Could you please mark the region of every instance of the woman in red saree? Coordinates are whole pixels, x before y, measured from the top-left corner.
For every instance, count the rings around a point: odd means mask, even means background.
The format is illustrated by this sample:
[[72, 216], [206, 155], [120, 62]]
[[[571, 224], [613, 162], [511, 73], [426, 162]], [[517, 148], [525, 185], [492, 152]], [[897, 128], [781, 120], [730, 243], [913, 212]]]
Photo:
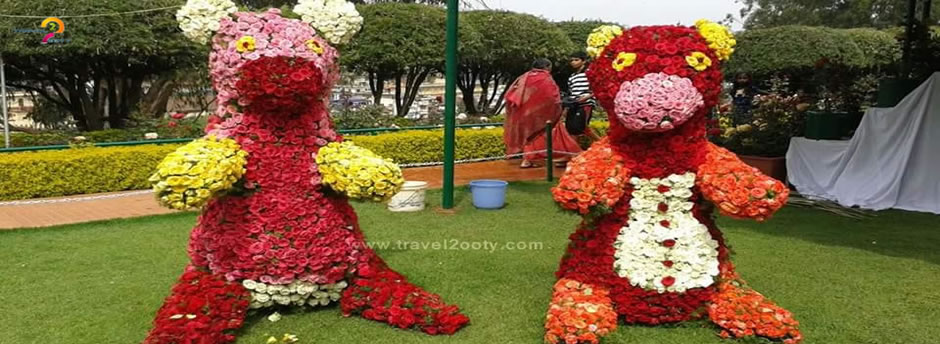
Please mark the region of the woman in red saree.
[[538, 59], [533, 65], [533, 69], [519, 77], [510, 87], [505, 96], [507, 115], [504, 131], [504, 139], [507, 149], [507, 154], [514, 154], [524, 152], [521, 168], [534, 167], [533, 161], [546, 158], [546, 153], [540, 151], [546, 149], [545, 140], [546, 122], [551, 121], [554, 125], [552, 131], [553, 149], [555, 153], [552, 158], [560, 163], [569, 160], [572, 155], [563, 153], [580, 153], [581, 149], [575, 140], [567, 132], [561, 119], [562, 113], [561, 101], [559, 88], [551, 76], [551, 62], [546, 59]]

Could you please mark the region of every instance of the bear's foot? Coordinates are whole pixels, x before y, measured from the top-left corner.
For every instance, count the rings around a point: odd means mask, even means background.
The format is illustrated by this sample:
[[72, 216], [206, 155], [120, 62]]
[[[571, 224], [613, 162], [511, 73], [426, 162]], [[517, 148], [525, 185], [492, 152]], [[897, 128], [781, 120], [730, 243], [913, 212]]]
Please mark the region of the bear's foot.
[[408, 282], [405, 277], [389, 268], [376, 257], [370, 265], [360, 268], [340, 299], [341, 310], [346, 317], [356, 313], [367, 319], [383, 322], [404, 329], [414, 328], [431, 335], [444, 334], [453, 334], [469, 322], [469, 318], [460, 313], [457, 306], [445, 304], [440, 297]]
[[571, 344], [582, 343], [598, 343], [600, 338], [616, 329], [617, 315], [613, 309], [612, 302], [608, 295], [609, 291], [603, 288], [569, 279], [561, 279], [555, 283], [552, 300], [547, 314], [545, 323], [546, 333], [544, 338], [546, 343], [554, 344], [559, 343]]
[[234, 331], [241, 327], [252, 296], [241, 284], [227, 281], [220, 275], [213, 275], [204, 270], [188, 266], [172, 290], [171, 295], [167, 297], [163, 305], [158, 311], [154, 322], [154, 326], [143, 343], [148, 344], [209, 343], [213, 344], [233, 342], [235, 338]]
[[739, 278], [720, 283], [719, 289], [708, 308], [709, 319], [722, 328], [720, 336], [724, 338], [758, 336], [789, 344], [801, 343], [803, 337], [798, 328], [799, 323], [794, 319], [792, 314], [747, 286]]

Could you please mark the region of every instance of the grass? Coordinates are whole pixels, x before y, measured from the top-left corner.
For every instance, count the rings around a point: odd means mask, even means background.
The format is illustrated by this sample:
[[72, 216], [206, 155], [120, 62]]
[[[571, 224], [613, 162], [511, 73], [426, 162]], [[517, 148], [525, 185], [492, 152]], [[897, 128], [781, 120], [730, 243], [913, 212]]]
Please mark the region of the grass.
[[[297, 334], [303, 343], [539, 343], [554, 272], [578, 217], [555, 211], [544, 183], [511, 184], [506, 210], [484, 211], [473, 209], [464, 189], [459, 194], [456, 214], [439, 214], [430, 209], [421, 213], [393, 214], [374, 204], [357, 204], [364, 230], [373, 244], [390, 243], [379, 252], [393, 266], [417, 283], [461, 306], [471, 318], [472, 324], [452, 337], [432, 337], [357, 318], [342, 318], [337, 308], [288, 312], [282, 321], [271, 323], [257, 315], [241, 333], [239, 343], [263, 343], [268, 335]], [[883, 212], [871, 220], [852, 220], [809, 209], [787, 208], [766, 224], [722, 219], [720, 223], [736, 253], [735, 260], [742, 275], [758, 290], [795, 313], [809, 343], [935, 343], [940, 336], [940, 291], [940, 216], [896, 211]], [[138, 343], [144, 338], [154, 314], [187, 260], [185, 249], [195, 213], [178, 214], [47, 228], [0, 232], [0, 343]], [[717, 338], [715, 329], [704, 321], [669, 327], [622, 326], [605, 343], [730, 343]], [[457, 242], [532, 243], [537, 247], [524, 250], [437, 250], [395, 246], [398, 241], [431, 244], [438, 241], [449, 246]], [[439, 191], [428, 192], [432, 207], [439, 199]]]

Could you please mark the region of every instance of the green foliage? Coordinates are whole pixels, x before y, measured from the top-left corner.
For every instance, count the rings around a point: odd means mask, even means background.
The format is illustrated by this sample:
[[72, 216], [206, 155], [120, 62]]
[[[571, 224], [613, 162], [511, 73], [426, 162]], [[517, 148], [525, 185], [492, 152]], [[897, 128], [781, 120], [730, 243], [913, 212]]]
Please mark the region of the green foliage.
[[33, 102], [34, 106], [26, 116], [30, 120], [40, 125], [45, 129], [65, 129], [68, 125], [70, 123], [68, 111], [60, 105], [48, 100], [42, 98], [34, 97]]
[[[143, 82], [153, 77], [197, 60], [204, 63], [206, 48], [195, 44], [180, 35], [173, 9], [160, 11], [126, 15], [64, 18], [65, 31], [54, 37], [65, 41], [60, 43], [40, 44], [45, 32], [20, 32], [24, 30], [41, 30], [42, 18], [3, 18], [0, 22], [0, 52], [8, 65], [7, 81], [15, 87], [36, 92], [46, 99], [57, 103], [71, 113], [78, 127], [87, 130], [103, 129], [107, 120], [111, 127], [120, 127], [143, 95]], [[124, 12], [181, 5], [185, 0], [158, 0], [136, 1], [110, 0], [74, 0], [68, 1], [46, 0], [16, 0], [4, 2], [3, 14], [46, 16]]]
[[[787, 25], [812, 25], [847, 28], [858, 27], [874, 27], [883, 28], [901, 24], [906, 17], [909, 0], [854, 0], [850, 1], [840, 0], [740, 0], [746, 6], [741, 12], [747, 29], [764, 28]], [[935, 20], [940, 17], [940, 8], [934, 0], [931, 17]]]
[[424, 66], [437, 67], [442, 66], [444, 61], [445, 28], [445, 13], [441, 8], [414, 4], [392, 3], [380, 3], [380, 4], [357, 6], [364, 20], [362, 29], [349, 44], [342, 49], [342, 63], [348, 70], [367, 73], [376, 73], [388, 76], [412, 66]]
[[606, 25], [616, 25], [623, 26], [619, 24], [607, 22], [599, 20], [571, 20], [558, 22], [554, 24], [566, 33], [575, 46], [575, 50], [583, 50], [587, 45], [587, 38], [595, 28]]
[[722, 134], [712, 140], [738, 154], [768, 157], [779, 157], [785, 155], [789, 146], [789, 142], [792, 137], [801, 136], [805, 128], [806, 118], [806, 110], [809, 106], [802, 101], [798, 95], [786, 93], [786, 84], [781, 80], [774, 80], [774, 86], [769, 94], [756, 96], [753, 102], [754, 107], [746, 123], [735, 126], [730, 116], [731, 112], [719, 115], [719, 122]]
[[135, 189], [144, 189], [150, 186], [147, 180], [163, 157], [177, 148], [177, 145], [145, 145], [143, 146], [96, 148], [82, 148], [63, 150], [0, 154], [0, 199], [5, 200], [117, 191]]
[[[75, 141], [75, 137], [80, 136], [85, 137], [84, 142], [89, 143], [140, 141], [145, 140], [145, 133], [156, 132], [160, 139], [181, 138], [190, 138], [202, 136], [205, 123], [198, 119], [170, 120], [161, 119], [146, 122], [137, 127], [128, 129], [111, 129], [81, 132], [71, 131], [47, 131], [36, 134], [22, 133], [11, 133], [11, 147], [27, 147], [57, 145], [65, 145]], [[175, 126], [170, 126], [171, 121], [177, 123]]]
[[[359, 145], [369, 149], [382, 157], [389, 158], [400, 164], [434, 162], [443, 161], [443, 130], [423, 130], [421, 131], [406, 131], [370, 136], [353, 136], [347, 138]], [[458, 130], [456, 134], [456, 160], [502, 156], [505, 152], [505, 146], [502, 139], [503, 128], [483, 129], [476, 130], [468, 129]]]
[[[499, 92], [500, 88], [509, 84], [518, 76], [530, 69], [533, 61], [538, 58], [546, 58], [553, 61], [560, 62], [576, 48], [564, 31], [545, 19], [527, 14], [493, 10], [466, 11], [461, 16], [462, 30], [469, 33], [461, 38], [462, 48], [460, 58], [460, 76], [458, 80], [458, 86], [462, 92], [465, 111], [470, 114], [495, 112], [501, 107], [503, 93]], [[482, 92], [475, 94], [478, 85]]]
[[831, 65], [853, 68], [866, 68], [889, 65], [900, 59], [900, 49], [895, 39], [889, 33], [868, 29], [858, 29], [844, 30], [821, 27], [795, 26], [782, 26], [766, 29], [747, 30], [737, 35], [738, 44], [734, 54], [726, 66], [727, 71], [726, 75], [734, 75], [738, 73], [747, 73], [755, 75], [767, 75], [780, 72], [799, 71], [806, 71]]
[[531, 15], [504, 11], [483, 10], [465, 12], [461, 18], [480, 33], [480, 44], [474, 49], [467, 49], [461, 57], [462, 64], [469, 66], [478, 66], [491, 72], [501, 72], [514, 75], [520, 75], [529, 69], [533, 61], [538, 58], [547, 58], [551, 60], [563, 59], [576, 48], [565, 32], [545, 19]]
[[385, 107], [381, 105], [369, 105], [357, 108], [343, 108], [333, 111], [331, 115], [334, 123], [338, 129], [382, 128], [394, 126], [405, 127], [413, 125], [410, 120], [389, 114]]

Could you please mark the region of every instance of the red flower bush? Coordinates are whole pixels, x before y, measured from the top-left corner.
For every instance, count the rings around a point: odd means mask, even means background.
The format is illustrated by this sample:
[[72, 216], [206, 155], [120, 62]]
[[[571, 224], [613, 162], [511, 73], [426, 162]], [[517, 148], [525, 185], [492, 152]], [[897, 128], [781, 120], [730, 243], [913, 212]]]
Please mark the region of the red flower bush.
[[250, 301], [250, 294], [240, 284], [227, 281], [206, 271], [187, 266], [187, 271], [182, 275], [156, 316], [153, 328], [144, 343], [149, 344], [217, 343], [227, 343], [235, 340], [234, 331], [241, 327]]
[[346, 290], [341, 301], [341, 308], [344, 315], [361, 314], [364, 318], [384, 322], [403, 329], [416, 328], [428, 334], [452, 334], [468, 323], [470, 319], [460, 313], [457, 306], [447, 305], [436, 295], [427, 292], [407, 282], [404, 276], [383, 266], [366, 266], [358, 272], [361, 278]]

